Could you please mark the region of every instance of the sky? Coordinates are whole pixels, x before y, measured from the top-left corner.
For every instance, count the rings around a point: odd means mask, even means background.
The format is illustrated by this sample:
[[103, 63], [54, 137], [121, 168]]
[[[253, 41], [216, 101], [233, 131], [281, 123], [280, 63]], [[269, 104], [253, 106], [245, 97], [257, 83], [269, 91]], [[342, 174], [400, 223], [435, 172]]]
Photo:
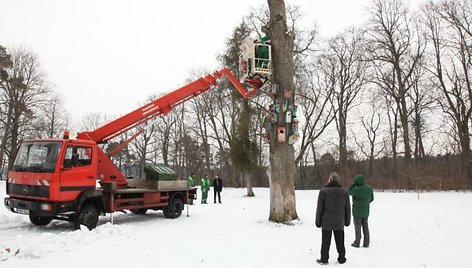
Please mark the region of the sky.
[[[73, 122], [77, 123], [88, 113], [99, 113], [115, 116], [127, 114], [146, 102], [149, 96], [171, 91], [183, 86], [193, 70], [205, 69], [210, 73], [220, 68], [216, 56], [224, 51], [225, 42], [231, 35], [232, 31], [252, 9], [267, 5], [267, 0], [249, 0], [225, 1], [211, 0], [189, 1], [165, 1], [143, 0], [135, 1], [113, 0], [90, 0], [74, 1], [52, 0], [0, 0], [1, 11], [0, 20], [0, 44], [8, 49], [22, 47], [35, 53], [39, 58], [42, 70], [47, 74], [49, 82], [62, 98], [66, 109], [72, 116]], [[302, 24], [307, 25], [318, 24], [321, 36], [333, 35], [352, 25], [359, 24], [366, 19], [366, 8], [371, 0], [332, 0], [328, 1], [312, 0], [292, 0], [285, 3], [300, 6], [304, 15]], [[417, 2], [422, 0], [411, 0]]]
[[[89, 231], [85, 227], [79, 230], [73, 230], [72, 223], [54, 220], [48, 226], [40, 227], [30, 224], [28, 216], [11, 213], [1, 204], [0, 209], [0, 267], [5, 268], [76, 268], [88, 267], [113, 268], [131, 267], [148, 268], [162, 267], [229, 268], [297, 268], [320, 267], [314, 261], [320, 257], [321, 231], [313, 225], [318, 190], [296, 191], [297, 213], [300, 219], [291, 225], [276, 224], [268, 221], [270, 192], [268, 188], [254, 188], [255, 198], [244, 197], [246, 189], [224, 188], [222, 194], [222, 204], [214, 204], [211, 197], [208, 204], [200, 205], [200, 198], [189, 210], [189, 218], [184, 211], [181, 217], [173, 220], [165, 218], [161, 211], [151, 211], [144, 215], [115, 213], [113, 226], [110, 222], [110, 215], [102, 216], [97, 228]], [[350, 246], [354, 238], [354, 225], [345, 228], [346, 263], [341, 265], [336, 262], [337, 255], [334, 240], [331, 244], [329, 267], [370, 268], [425, 268], [462, 268], [471, 267], [467, 257], [470, 253], [470, 244], [472, 216], [464, 206], [472, 203], [472, 192], [441, 192], [421, 193], [407, 192], [397, 193], [376, 191], [370, 210], [369, 222], [371, 241], [369, 248], [354, 248]], [[0, 201], [5, 197], [5, 181], [0, 181]]]

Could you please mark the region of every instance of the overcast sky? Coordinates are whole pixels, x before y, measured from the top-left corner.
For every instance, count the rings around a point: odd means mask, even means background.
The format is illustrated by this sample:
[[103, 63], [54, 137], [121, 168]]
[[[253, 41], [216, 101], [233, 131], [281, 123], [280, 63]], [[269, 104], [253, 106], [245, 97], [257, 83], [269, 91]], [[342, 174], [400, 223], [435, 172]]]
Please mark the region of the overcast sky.
[[[39, 55], [42, 70], [46, 72], [49, 81], [55, 85], [55, 90], [60, 93], [68, 110], [76, 123], [89, 113], [103, 113], [111, 115], [123, 115], [135, 109], [151, 95], [171, 91], [182, 86], [192, 70], [204, 68], [215, 72], [219, 66], [215, 56], [223, 51], [225, 42], [235, 28], [249, 12], [251, 8], [257, 8], [267, 4], [267, 0], [248, 0], [150, 1], [84, 0], [77, 1], [55, 0], [0, 0], [0, 44], [10, 49], [21, 46]], [[317, 22], [322, 36], [332, 35], [351, 25], [360, 23], [365, 20], [366, 8], [371, 0], [292, 0], [285, 3], [299, 5], [304, 13], [304, 24]]]

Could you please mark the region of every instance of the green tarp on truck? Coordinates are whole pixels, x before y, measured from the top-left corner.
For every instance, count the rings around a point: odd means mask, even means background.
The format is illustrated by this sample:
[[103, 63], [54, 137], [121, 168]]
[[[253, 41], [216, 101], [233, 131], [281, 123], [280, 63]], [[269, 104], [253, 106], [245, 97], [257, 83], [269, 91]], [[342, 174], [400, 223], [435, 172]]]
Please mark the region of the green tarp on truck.
[[175, 181], [177, 178], [177, 173], [168, 167], [163, 165], [151, 164], [147, 164], [149, 165], [145, 165], [144, 169], [145, 177], [146, 180], [165, 181]]

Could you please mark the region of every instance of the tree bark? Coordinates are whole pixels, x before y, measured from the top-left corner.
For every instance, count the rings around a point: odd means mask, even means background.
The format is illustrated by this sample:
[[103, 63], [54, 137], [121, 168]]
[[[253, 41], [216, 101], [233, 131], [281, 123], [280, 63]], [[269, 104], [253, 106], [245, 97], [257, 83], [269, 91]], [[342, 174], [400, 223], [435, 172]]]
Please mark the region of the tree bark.
[[252, 197], [256, 196], [255, 195], [253, 189], [253, 187], [252, 174], [245, 172], [244, 171], [244, 175], [243, 175], [246, 180], [247, 196]]
[[[294, 186], [295, 172], [294, 149], [292, 145], [287, 142], [279, 142], [277, 138], [277, 127], [283, 127], [287, 131], [291, 131], [290, 124], [285, 123], [285, 112], [279, 109], [278, 120], [271, 132], [270, 147], [270, 168], [268, 172], [270, 185], [270, 209], [269, 220], [275, 222], [282, 223], [286, 223], [299, 218], [296, 211], [295, 194], [295, 184]], [[294, 82], [293, 78], [294, 74], [293, 52], [294, 42], [294, 33], [289, 31], [287, 25], [285, 4], [283, 0], [268, 0], [270, 15], [269, 28], [265, 29], [267, 34], [271, 37], [272, 49], [272, 59], [273, 69], [272, 82], [277, 85], [276, 100], [274, 100], [274, 104], [278, 103], [280, 108], [284, 103], [284, 90], [294, 90]], [[293, 92], [292, 97], [286, 100], [289, 105], [294, 105]]]

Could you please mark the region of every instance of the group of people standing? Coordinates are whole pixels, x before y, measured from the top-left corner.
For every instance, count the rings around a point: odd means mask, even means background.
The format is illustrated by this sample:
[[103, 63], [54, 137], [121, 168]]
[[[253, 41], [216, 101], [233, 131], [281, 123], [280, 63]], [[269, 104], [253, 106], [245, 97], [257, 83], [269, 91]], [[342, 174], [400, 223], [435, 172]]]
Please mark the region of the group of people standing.
[[[221, 203], [221, 194], [223, 187], [223, 180], [219, 177], [218, 173], [213, 180], [212, 184], [214, 192], [214, 203], [216, 203], [216, 199], [218, 196], [218, 202]], [[202, 194], [201, 204], [207, 204], [208, 193], [210, 189], [209, 179], [208, 178], [206, 174], [201, 178], [200, 182], [200, 186]], [[195, 187], [195, 174], [191, 173], [187, 180], [189, 188], [190, 187]], [[193, 205], [193, 199], [190, 199], [189, 202], [190, 205]]]
[[[360, 247], [361, 238], [363, 233], [363, 242], [362, 246], [366, 248], [370, 246], [370, 237], [368, 223], [370, 204], [374, 199], [373, 190], [365, 181], [364, 175], [356, 175], [352, 184], [347, 190], [340, 184], [340, 177], [336, 172], [332, 172], [329, 176], [328, 182], [319, 192], [316, 213], [315, 226], [322, 229], [321, 254], [321, 258], [316, 261], [320, 264], [328, 264], [329, 256], [329, 250], [333, 233], [338, 254], [337, 261], [341, 264], [346, 263], [346, 251], [344, 243], [344, 228], [351, 224], [351, 211], [355, 228], [355, 239], [351, 246], [358, 248]], [[223, 182], [217, 173], [212, 183], [214, 195], [214, 203], [218, 202], [221, 203], [221, 194], [223, 187]], [[209, 179], [205, 173], [200, 181], [200, 187], [202, 194], [201, 204], [207, 204], [208, 193], [210, 189]], [[191, 173], [187, 180], [189, 187], [195, 187], [195, 174]], [[351, 205], [349, 195], [352, 195], [352, 212]], [[190, 199], [188, 204], [193, 205], [193, 199]]]
[[328, 264], [329, 254], [331, 239], [333, 232], [338, 256], [337, 261], [341, 264], [346, 263], [346, 252], [344, 244], [344, 227], [350, 226], [351, 218], [351, 208], [349, 196], [352, 195], [352, 213], [355, 229], [355, 241], [350, 245], [359, 249], [361, 238], [361, 229], [364, 236], [363, 243], [363, 247], [367, 248], [370, 244], [370, 237], [368, 223], [370, 204], [374, 199], [373, 190], [365, 181], [364, 175], [355, 175], [353, 184], [346, 190], [340, 183], [340, 177], [336, 172], [332, 172], [329, 177], [328, 182], [319, 192], [317, 206], [315, 224], [317, 227], [322, 229], [321, 258], [316, 261], [320, 264]]

